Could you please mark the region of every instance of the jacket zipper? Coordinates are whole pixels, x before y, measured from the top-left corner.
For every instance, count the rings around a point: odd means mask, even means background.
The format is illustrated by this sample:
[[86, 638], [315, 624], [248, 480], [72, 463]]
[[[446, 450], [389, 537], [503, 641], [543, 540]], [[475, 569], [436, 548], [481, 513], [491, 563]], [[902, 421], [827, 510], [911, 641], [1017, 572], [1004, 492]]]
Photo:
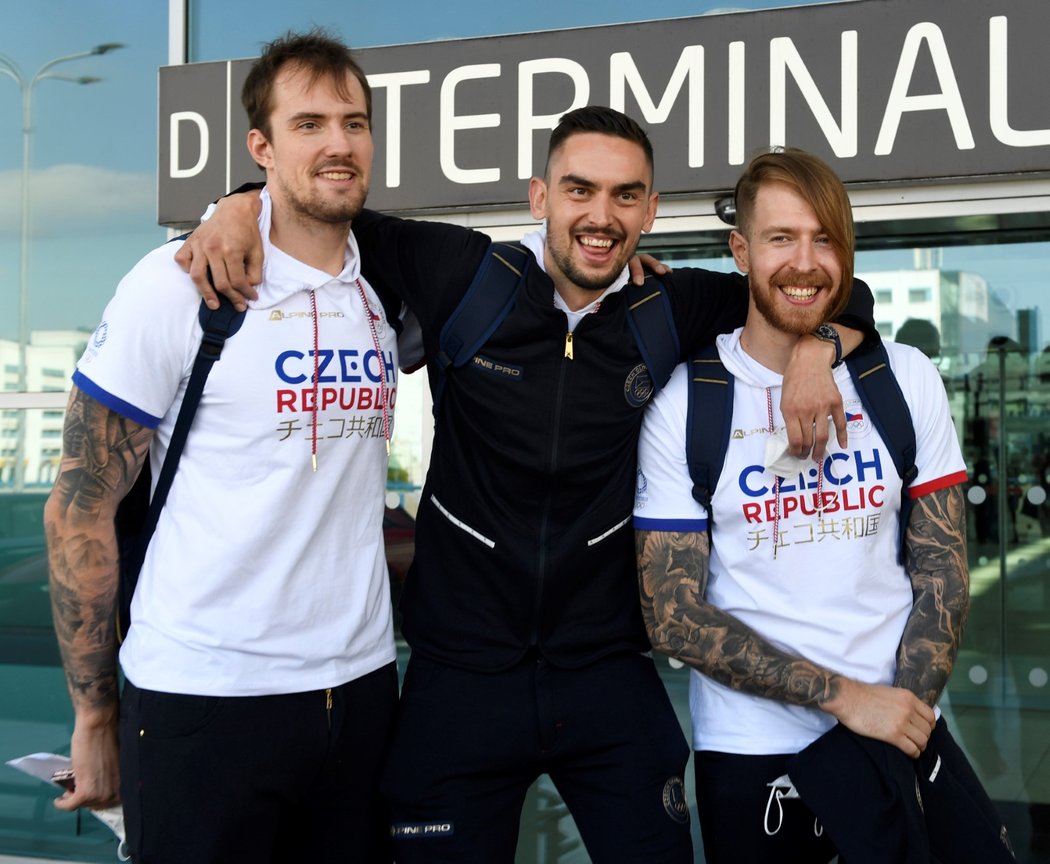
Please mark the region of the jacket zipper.
[[[548, 560], [548, 541], [553, 493], [549, 483], [543, 505], [540, 525], [537, 579], [532, 634], [530, 644], [534, 647], [538, 645], [543, 591]], [[570, 370], [570, 364], [564, 361], [559, 372], [552, 424], [553, 433], [551, 441], [548, 466], [549, 476], [554, 476], [557, 467], [560, 438], [560, 425], [563, 408], [566, 379]], [[573, 360], [573, 332], [566, 332], [563, 360]]]

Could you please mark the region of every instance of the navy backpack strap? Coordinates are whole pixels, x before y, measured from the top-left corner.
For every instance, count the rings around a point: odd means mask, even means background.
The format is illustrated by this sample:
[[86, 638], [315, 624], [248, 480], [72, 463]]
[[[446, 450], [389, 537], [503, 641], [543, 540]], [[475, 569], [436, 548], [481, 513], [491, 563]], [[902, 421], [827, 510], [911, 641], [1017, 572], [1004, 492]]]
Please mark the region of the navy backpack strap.
[[130, 624], [130, 603], [148, 546], [169, 492], [208, 376], [214, 363], [219, 359], [226, 340], [240, 329], [245, 313], [237, 311], [229, 300], [220, 295], [220, 309], [212, 310], [201, 300], [198, 316], [203, 335], [155, 489], [150, 497], [151, 474], [148, 458], [132, 488], [119, 505], [115, 520], [120, 550], [120, 572], [118, 590], [117, 626], [118, 638], [122, 641]]
[[889, 363], [889, 359], [884, 345], [880, 342], [863, 345], [844, 359], [865, 408], [869, 413], [873, 424], [890, 451], [896, 470], [902, 481], [898, 555], [898, 562], [904, 564], [904, 541], [913, 501], [908, 491], [918, 472], [916, 464], [917, 446], [912, 418], [903, 394]]
[[207, 379], [213, 365], [219, 358], [227, 338], [235, 334], [243, 322], [245, 312], [238, 312], [229, 300], [220, 295], [220, 308], [212, 311], [201, 301], [198, 317], [203, 334], [172, 435], [152, 499], [144, 531], [144, 550], [155, 528], [172, 483]]
[[694, 354], [688, 362], [687, 460], [693, 484], [692, 492], [694, 499], [707, 509], [709, 526], [714, 522], [711, 501], [724, 463], [731, 432], [734, 386], [734, 379], [722, 363], [715, 344], [711, 343]]
[[469, 362], [492, 335], [507, 315], [515, 302], [518, 289], [533, 259], [532, 254], [520, 244], [493, 243], [488, 249], [480, 266], [466, 292], [440, 332], [438, 351], [432, 366], [437, 372], [432, 386], [434, 410], [436, 416], [446, 377], [448, 367], [458, 368]]
[[681, 350], [667, 289], [660, 279], [649, 275], [641, 287], [629, 282], [626, 288], [627, 318], [629, 326], [652, 380], [654, 395], [666, 384], [681, 358]]

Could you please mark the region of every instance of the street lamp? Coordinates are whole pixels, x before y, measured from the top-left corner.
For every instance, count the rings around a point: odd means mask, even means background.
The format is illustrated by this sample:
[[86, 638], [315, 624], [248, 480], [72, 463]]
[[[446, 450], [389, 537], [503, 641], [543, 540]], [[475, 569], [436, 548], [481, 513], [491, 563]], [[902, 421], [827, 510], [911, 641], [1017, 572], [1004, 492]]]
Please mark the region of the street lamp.
[[[34, 87], [42, 80], [51, 79], [86, 85], [100, 82], [101, 78], [93, 76], [70, 76], [50, 71], [59, 64], [106, 53], [124, 47], [122, 43], [111, 42], [98, 45], [88, 50], [61, 56], [44, 63], [31, 78], [24, 75], [16, 62], [5, 54], [0, 54], [0, 74], [12, 78], [20, 88], [22, 99], [22, 156], [18, 339], [19, 351], [18, 390], [27, 390], [28, 295], [28, 267], [30, 148], [32, 128], [32, 100]], [[25, 414], [20, 415], [14, 478], [15, 489], [20, 491], [24, 487], [25, 455]]]

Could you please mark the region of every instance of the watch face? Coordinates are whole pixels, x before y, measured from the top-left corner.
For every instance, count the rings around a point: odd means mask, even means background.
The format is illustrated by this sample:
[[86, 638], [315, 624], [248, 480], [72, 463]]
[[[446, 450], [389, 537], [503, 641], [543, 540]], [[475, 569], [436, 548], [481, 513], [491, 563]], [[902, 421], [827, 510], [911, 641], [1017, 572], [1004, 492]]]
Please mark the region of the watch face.
[[827, 323], [822, 323], [816, 329], [815, 334], [822, 338], [834, 341], [838, 341], [838, 334], [836, 330]]

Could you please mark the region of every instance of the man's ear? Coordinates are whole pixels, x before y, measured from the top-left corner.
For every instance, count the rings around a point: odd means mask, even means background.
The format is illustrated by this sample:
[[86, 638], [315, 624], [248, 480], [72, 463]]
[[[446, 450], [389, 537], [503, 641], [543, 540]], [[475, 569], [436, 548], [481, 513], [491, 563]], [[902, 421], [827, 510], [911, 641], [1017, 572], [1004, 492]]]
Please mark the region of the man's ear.
[[247, 139], [247, 147], [252, 158], [260, 167], [265, 168], [272, 167], [272, 149], [269, 141], [260, 129], [253, 128], [248, 132]]
[[745, 274], [749, 273], [750, 267], [748, 241], [738, 230], [734, 229], [730, 234], [729, 243], [735, 262], [739, 270]]
[[653, 225], [656, 217], [659, 198], [659, 192], [654, 192], [650, 194], [647, 205], [647, 211], [645, 220], [642, 229], [645, 234], [651, 231]]
[[547, 185], [545, 181], [538, 177], [532, 177], [530, 181], [529, 190], [529, 198], [531, 214], [534, 219], [541, 220], [546, 218], [547, 214], [546, 210], [547, 204]]

